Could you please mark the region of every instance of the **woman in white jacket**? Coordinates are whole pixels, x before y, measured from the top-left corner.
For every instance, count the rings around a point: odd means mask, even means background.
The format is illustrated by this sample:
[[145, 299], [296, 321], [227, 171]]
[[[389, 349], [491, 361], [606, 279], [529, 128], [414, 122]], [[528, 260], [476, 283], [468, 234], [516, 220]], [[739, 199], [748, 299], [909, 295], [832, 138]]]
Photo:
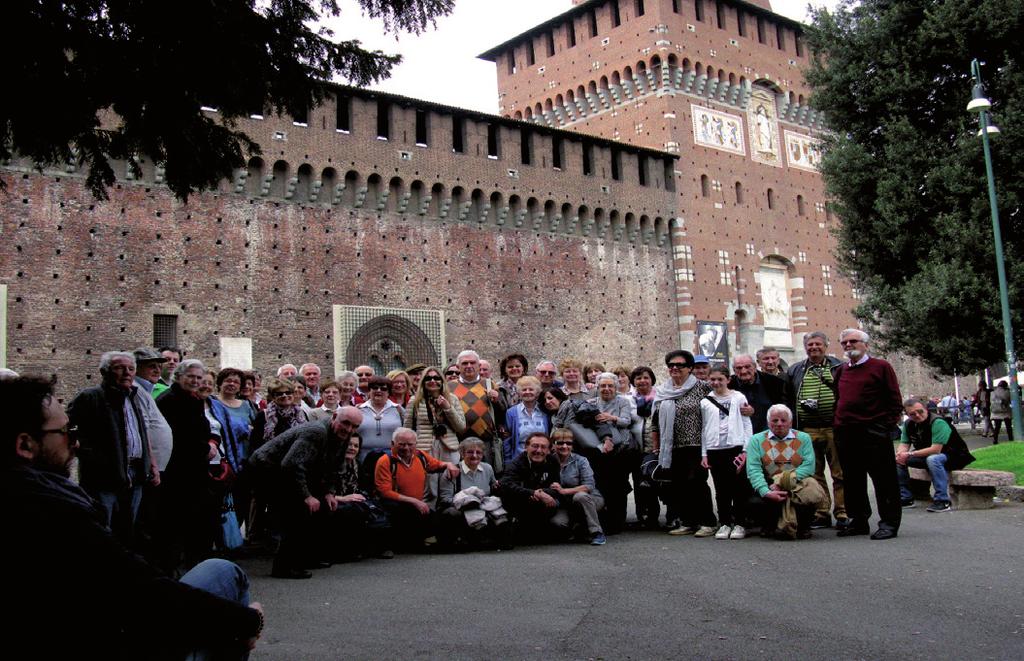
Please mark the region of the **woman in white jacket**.
[[743, 539], [746, 534], [743, 524], [746, 504], [752, 493], [745, 471], [745, 447], [753, 432], [750, 418], [741, 414], [740, 408], [748, 402], [743, 394], [728, 388], [729, 370], [723, 366], [710, 369], [709, 381], [714, 391], [701, 401], [702, 423], [702, 466], [710, 471], [713, 479], [720, 527], [715, 535], [715, 539]]

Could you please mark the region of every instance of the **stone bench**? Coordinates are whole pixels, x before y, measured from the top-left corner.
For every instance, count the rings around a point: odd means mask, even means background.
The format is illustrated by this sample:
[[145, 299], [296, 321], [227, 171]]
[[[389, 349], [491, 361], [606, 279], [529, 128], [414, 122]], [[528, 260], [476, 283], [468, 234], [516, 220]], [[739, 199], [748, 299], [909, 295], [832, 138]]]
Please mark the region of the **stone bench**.
[[[950, 498], [954, 508], [958, 510], [975, 509], [985, 509], [994, 507], [993, 499], [996, 494], [996, 487], [1012, 486], [1015, 482], [1015, 476], [1012, 472], [967, 469], [952, 471], [950, 475]], [[931, 476], [927, 469], [910, 467], [909, 471], [911, 479], [927, 482], [931, 482]]]

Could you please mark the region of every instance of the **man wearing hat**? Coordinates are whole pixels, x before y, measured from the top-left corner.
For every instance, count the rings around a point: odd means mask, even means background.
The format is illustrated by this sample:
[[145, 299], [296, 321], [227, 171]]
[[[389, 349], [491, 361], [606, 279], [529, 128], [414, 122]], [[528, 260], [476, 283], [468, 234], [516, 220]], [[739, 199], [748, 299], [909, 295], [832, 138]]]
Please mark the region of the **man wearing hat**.
[[416, 363], [405, 370], [411, 381], [410, 398], [416, 394], [423, 371], [425, 370], [427, 366], [421, 363]]
[[711, 368], [710, 361], [706, 355], [694, 355], [694, 366], [692, 372], [693, 376], [700, 381], [707, 382], [709, 378], [710, 366]]

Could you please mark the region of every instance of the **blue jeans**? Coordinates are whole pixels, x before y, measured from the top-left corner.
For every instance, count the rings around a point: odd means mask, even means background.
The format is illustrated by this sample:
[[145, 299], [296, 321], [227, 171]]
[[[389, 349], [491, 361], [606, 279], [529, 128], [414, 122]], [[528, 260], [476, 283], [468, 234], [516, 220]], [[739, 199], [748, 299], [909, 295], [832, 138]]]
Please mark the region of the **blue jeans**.
[[[225, 599], [248, 606], [250, 602], [249, 587], [249, 580], [246, 574], [238, 565], [226, 560], [214, 558], [202, 561], [181, 577], [180, 582], [205, 591]], [[195, 650], [186, 657], [191, 661], [209, 661], [228, 658], [243, 659], [248, 657], [248, 653], [227, 655], [210, 650]]]
[[137, 518], [143, 493], [143, 483], [145, 479], [145, 471], [140, 475], [133, 464], [128, 468], [131, 485], [118, 491], [104, 491], [96, 492], [94, 496], [105, 516], [105, 522], [107, 526], [128, 548], [134, 548], [134, 528]]
[[897, 471], [902, 499], [907, 500], [913, 499], [913, 495], [909, 488], [909, 467], [920, 468], [926, 468], [931, 475], [935, 501], [949, 501], [948, 489], [949, 479], [945, 464], [948, 457], [942, 452], [925, 457], [912, 457], [907, 459], [906, 466], [897, 465]]

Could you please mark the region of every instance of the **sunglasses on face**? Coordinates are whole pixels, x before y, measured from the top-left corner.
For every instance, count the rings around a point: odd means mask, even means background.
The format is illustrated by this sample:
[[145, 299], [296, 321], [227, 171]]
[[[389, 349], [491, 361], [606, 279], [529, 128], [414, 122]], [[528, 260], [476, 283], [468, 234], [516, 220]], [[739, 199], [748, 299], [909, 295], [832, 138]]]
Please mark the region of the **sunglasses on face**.
[[371, 384], [369, 387], [370, 390], [388, 390], [388, 386], [381, 384]]
[[573, 443], [573, 441], [567, 440], [558, 440], [560, 441], [555, 441], [554, 445], [557, 446], [571, 446]]
[[539, 374], [546, 375], [554, 375], [556, 372], [553, 370], [537, 370], [538, 375]]
[[445, 373], [447, 377], [448, 376], [456, 376], [460, 373], [457, 371], [453, 370]]
[[434, 375], [432, 376], [424, 377], [423, 382], [439, 382], [443, 381], [442, 377]]
[[688, 367], [688, 365], [684, 363], [668, 363], [668, 369], [673, 370], [684, 369]]
[[289, 396], [293, 394], [291, 391], [278, 391], [271, 394], [275, 398]]

